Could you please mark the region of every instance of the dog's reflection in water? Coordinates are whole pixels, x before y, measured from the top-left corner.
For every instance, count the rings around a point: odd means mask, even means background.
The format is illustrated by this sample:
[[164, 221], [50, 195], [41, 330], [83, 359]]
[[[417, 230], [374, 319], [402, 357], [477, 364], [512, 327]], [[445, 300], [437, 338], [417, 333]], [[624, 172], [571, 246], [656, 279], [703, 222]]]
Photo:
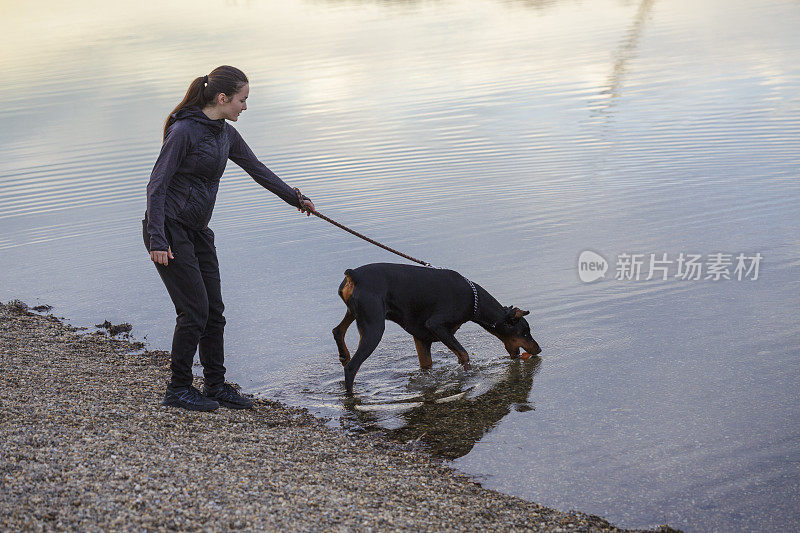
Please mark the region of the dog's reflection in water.
[[430, 453], [443, 458], [454, 459], [466, 455], [481, 438], [514, 409], [521, 411], [533, 409], [528, 400], [535, 374], [540, 370], [541, 357], [533, 356], [527, 361], [515, 360], [505, 361], [506, 368], [500, 373], [489, 378], [492, 382], [483, 393], [481, 384], [465, 390], [468, 377], [464, 374], [443, 388], [426, 380], [424, 375], [418, 375], [409, 382], [408, 390], [415, 393], [410, 401], [393, 404], [362, 405], [358, 398], [345, 399], [346, 406], [362, 428], [373, 428], [380, 424], [381, 413], [396, 407], [399, 412], [393, 415], [399, 421], [393, 429], [383, 429], [390, 438], [403, 442], [421, 442]]

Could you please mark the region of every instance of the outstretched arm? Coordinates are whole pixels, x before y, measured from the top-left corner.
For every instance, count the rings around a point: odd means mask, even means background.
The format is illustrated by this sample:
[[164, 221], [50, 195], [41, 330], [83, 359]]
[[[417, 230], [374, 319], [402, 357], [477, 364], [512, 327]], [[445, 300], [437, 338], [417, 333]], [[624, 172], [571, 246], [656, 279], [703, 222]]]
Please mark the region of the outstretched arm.
[[[231, 141], [229, 153], [229, 158], [248, 173], [258, 184], [272, 192], [294, 207], [301, 209], [297, 195], [293, 188], [287, 184], [262, 163], [258, 159], [234, 127], [230, 126], [229, 129]], [[313, 210], [314, 206], [308, 198], [304, 196], [304, 208]]]

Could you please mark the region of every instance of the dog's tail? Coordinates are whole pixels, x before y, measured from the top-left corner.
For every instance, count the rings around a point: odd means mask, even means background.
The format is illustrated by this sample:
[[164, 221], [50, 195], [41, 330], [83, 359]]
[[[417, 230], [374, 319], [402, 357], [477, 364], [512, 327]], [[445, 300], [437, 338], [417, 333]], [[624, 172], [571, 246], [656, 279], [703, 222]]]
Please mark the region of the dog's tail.
[[354, 285], [353, 272], [351, 269], [347, 269], [344, 274], [345, 278], [341, 283], [338, 290], [338, 293], [345, 303], [347, 303], [352, 295], [354, 290]]

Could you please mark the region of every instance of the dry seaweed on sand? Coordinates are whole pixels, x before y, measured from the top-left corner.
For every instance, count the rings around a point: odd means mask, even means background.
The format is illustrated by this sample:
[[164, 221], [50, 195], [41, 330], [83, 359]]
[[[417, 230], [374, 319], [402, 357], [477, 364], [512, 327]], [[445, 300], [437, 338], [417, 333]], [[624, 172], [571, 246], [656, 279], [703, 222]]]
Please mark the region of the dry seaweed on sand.
[[121, 334], [126, 338], [128, 338], [130, 333], [132, 330], [132, 325], [128, 323], [123, 323], [115, 325], [107, 320], [100, 324], [96, 324], [95, 327], [101, 329], [105, 329], [111, 337], [114, 337]]

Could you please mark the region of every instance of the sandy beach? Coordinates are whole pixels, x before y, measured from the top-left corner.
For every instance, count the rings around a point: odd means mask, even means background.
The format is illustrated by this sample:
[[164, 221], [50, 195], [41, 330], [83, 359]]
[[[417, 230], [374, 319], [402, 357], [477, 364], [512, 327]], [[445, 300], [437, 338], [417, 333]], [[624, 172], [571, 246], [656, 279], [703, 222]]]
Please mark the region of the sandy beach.
[[355, 436], [330, 428], [306, 411], [259, 398], [253, 411], [218, 410], [212, 413], [189, 412], [160, 406], [168, 373], [168, 353], [146, 350], [132, 339], [111, 338], [105, 331], [80, 330], [51, 315], [30, 311], [24, 303], [0, 304], [0, 480], [0, 530], [148, 530], [216, 531], [225, 530], [358, 530], [621, 531], [601, 518], [574, 512], [562, 512], [483, 488], [431, 456], [379, 436]]

